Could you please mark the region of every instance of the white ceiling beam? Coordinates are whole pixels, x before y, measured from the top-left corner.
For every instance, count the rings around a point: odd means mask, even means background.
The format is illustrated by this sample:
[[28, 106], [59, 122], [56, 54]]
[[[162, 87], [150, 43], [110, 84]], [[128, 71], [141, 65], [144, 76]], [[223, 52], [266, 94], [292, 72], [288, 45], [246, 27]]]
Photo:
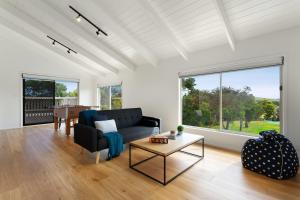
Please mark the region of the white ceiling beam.
[[[105, 74], [104, 73], [100, 71], [96, 71], [92, 66], [88, 65], [76, 57], [76, 55], [70, 54], [68, 54], [60, 49], [54, 48], [52, 46], [50, 42], [50, 44], [45, 40], [42, 39], [38, 37], [34, 34], [30, 32], [23, 28], [26, 24], [27, 23], [22, 23], [22, 25], [18, 25], [11, 21], [11, 17], [8, 19], [1, 17], [0, 18], [0, 23], [4, 26], [13, 31], [45, 48], [69, 61], [73, 62], [77, 68], [86, 72], [94, 76], [105, 76]], [[0, 8], [1, 12], [3, 12], [3, 8], [1, 6]]]
[[[99, 49], [109, 56], [117, 61], [123, 65], [128, 69], [132, 71], [135, 71], [136, 67], [135, 65], [122, 55], [120, 54], [115, 50], [100, 40], [96, 35], [92, 36], [91, 33], [86, 31], [82, 28], [72, 19], [67, 19], [69, 18], [65, 15], [61, 13], [52, 5], [51, 1], [31, 0], [27, 0], [29, 1], [35, 6], [40, 9], [45, 11], [45, 15], [47, 15], [57, 22], [61, 24], [66, 28], [73, 34], [78, 36]], [[95, 33], [96, 30], [93, 30], [93, 33]]]
[[235, 51], [235, 40], [234, 35], [232, 29], [230, 25], [230, 22], [226, 13], [223, 1], [221, 0], [211, 0], [213, 1], [215, 6], [222, 21], [224, 28], [227, 39], [230, 46], [233, 51]]
[[[52, 37], [56, 37], [54, 38], [61, 42], [65, 42], [69, 43], [67, 45], [79, 52], [77, 52], [92, 61], [109, 71], [116, 74], [119, 72], [118, 70], [87, 51], [81, 47], [70, 41], [66, 38], [47, 26], [43, 24], [26, 13], [9, 4], [10, 3], [5, 3], [4, 1], [0, 4], [3, 9], [4, 9], [12, 15], [13, 15], [19, 19], [24, 21], [28, 24], [34, 27], [39, 30], [45, 35], [49, 35]], [[98, 70], [97, 67], [96, 70]]]
[[154, 23], [157, 27], [161, 34], [164, 35], [167, 40], [169, 40], [172, 45], [181, 56], [186, 60], [188, 60], [188, 54], [186, 49], [184, 45], [181, 41], [174, 33], [172, 29], [165, 20], [163, 16], [157, 11], [150, 1], [151, 0], [140, 0], [136, 1], [139, 2], [143, 7], [146, 12], [152, 19]]
[[113, 12], [107, 4], [103, 3], [99, 3], [99, 0], [94, 0], [93, 2], [91, 1], [87, 1], [82, 4], [81, 7], [85, 8], [85, 10], [89, 10], [92, 16], [92, 13], [96, 13], [98, 15], [92, 20], [97, 20], [97, 18], [101, 19], [101, 21], [105, 22], [105, 26], [107, 27], [115, 33], [117, 33], [120, 38], [124, 41], [130, 46], [134, 48], [139, 55], [141, 56], [149, 63], [153, 66], [157, 66], [158, 62], [158, 60], [148, 48], [147, 48], [130, 33], [122, 24], [113, 13]]

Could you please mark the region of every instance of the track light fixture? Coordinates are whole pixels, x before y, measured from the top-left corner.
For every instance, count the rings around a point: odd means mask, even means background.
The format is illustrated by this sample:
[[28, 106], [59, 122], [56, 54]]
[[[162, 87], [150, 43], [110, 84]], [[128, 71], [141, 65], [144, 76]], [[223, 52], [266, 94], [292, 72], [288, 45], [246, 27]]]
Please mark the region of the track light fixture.
[[69, 47], [65, 45], [53, 38], [48, 35], [47, 34], [47, 38], [51, 39], [53, 42], [52, 43], [54, 46], [56, 42], [57, 43], [61, 45], [62, 46], [67, 49], [67, 53], [70, 54], [71, 52], [71, 51], [76, 54], [78, 53]]
[[96, 34], [99, 38], [100, 34], [100, 33], [106, 36], [108, 36], [108, 34], [99, 27], [92, 22], [81, 13], [74, 8], [70, 5], [69, 4], [69, 8], [77, 14], [79, 15], [76, 18], [76, 19], [79, 23], [81, 20], [81, 18], [88, 22], [90, 24], [94, 27], [96, 28]]

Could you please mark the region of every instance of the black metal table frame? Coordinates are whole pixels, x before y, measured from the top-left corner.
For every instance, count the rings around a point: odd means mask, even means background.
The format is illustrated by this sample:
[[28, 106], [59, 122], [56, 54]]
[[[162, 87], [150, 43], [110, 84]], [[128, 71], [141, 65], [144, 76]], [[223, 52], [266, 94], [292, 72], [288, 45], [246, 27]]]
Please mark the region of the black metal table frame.
[[[183, 149], [191, 145], [193, 145], [191, 144], [190, 144], [181, 148], [178, 150], [167, 155], [165, 155], [157, 154], [157, 153], [140, 147], [130, 143], [129, 146], [129, 167], [134, 170], [144, 175], [161, 184], [166, 185], [185, 172], [196, 164], [204, 158], [204, 138], [201, 138], [193, 143], [193, 144], [196, 143], [200, 141], [202, 141], [202, 155], [200, 155], [188, 152], [181, 150]], [[192, 156], [197, 157], [198, 159], [182, 171], [177, 174], [168, 180], [167, 181], [166, 172], [166, 158], [171, 155], [178, 152], [179, 152]], [[158, 157], [156, 156], [160, 156], [163, 157], [164, 167], [163, 172], [164, 170], [163, 177], [163, 181], [160, 180], [155, 178], [152, 176], [136, 168], [135, 167], [153, 158]], [[134, 164], [132, 164], [132, 147], [134, 147], [151, 153], [155, 155], [140, 161]]]

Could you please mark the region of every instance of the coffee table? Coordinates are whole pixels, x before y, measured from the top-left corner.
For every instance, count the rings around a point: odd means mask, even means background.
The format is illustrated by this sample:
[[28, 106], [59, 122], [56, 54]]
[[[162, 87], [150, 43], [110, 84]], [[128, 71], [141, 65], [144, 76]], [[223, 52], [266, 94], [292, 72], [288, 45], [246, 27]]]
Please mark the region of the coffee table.
[[[129, 144], [129, 167], [142, 174], [164, 185], [166, 185], [172, 181], [180, 175], [189, 169], [197, 163], [204, 158], [204, 136], [187, 133], [183, 133], [182, 135], [176, 137], [176, 140], [168, 139], [168, 144], [164, 144], [150, 143], [149, 141], [149, 137], [131, 142]], [[168, 180], [167, 181], [166, 174], [166, 158], [176, 152], [180, 152], [197, 158], [198, 159], [182, 171]], [[136, 168], [139, 165], [158, 156], [163, 157], [163, 181], [157, 179], [150, 175]], [[132, 164], [132, 147], [138, 148], [151, 153], [155, 155], [150, 157], [136, 163]], [[200, 155], [185, 151], [183, 149], [195, 143], [199, 142], [201, 140], [202, 147], [202, 151], [201, 155]], [[169, 131], [168, 133], [163, 133], [159, 135], [169, 135]]]

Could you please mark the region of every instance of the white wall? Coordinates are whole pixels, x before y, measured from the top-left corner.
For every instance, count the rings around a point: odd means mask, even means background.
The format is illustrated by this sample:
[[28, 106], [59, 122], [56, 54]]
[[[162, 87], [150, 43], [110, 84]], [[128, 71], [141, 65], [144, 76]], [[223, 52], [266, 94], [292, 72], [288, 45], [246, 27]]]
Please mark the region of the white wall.
[[[125, 107], [142, 107], [144, 114], [162, 118], [163, 124], [163, 130], [175, 129], [177, 125], [179, 116], [178, 79], [178, 72], [194, 68], [205, 68], [217, 64], [228, 63], [245, 59], [275, 55], [285, 55], [286, 63], [285, 67], [287, 74], [287, 82], [284, 86], [287, 99], [284, 103], [287, 105], [286, 114], [287, 123], [285, 124], [287, 129], [285, 134], [290, 138], [296, 147], [300, 150], [300, 92], [299, 88], [300, 84], [300, 30], [299, 28], [247, 40], [237, 42], [236, 51], [232, 52], [229, 46], [222, 46], [192, 54], [188, 63], [179, 57], [173, 58], [161, 63], [158, 68], [139, 68], [136, 73], [125, 73], [121, 74], [120, 79], [123, 83], [123, 99]], [[206, 136], [206, 141], [211, 144], [231, 149], [240, 150], [247, 137], [243, 137], [230, 134], [224, 134], [217, 132], [193, 130], [188, 131], [202, 134]], [[110, 80], [117, 81], [113, 78], [107, 78], [108, 83]]]
[[0, 106], [0, 129], [17, 128], [21, 126], [22, 106], [21, 104], [22, 100], [22, 88], [21, 73], [30, 73], [54, 76], [67, 78], [80, 79], [80, 104], [87, 105], [95, 105], [96, 93], [93, 77], [80, 69], [75, 64], [64, 58], [50, 51], [14, 32], [1, 26], [0, 27]]

